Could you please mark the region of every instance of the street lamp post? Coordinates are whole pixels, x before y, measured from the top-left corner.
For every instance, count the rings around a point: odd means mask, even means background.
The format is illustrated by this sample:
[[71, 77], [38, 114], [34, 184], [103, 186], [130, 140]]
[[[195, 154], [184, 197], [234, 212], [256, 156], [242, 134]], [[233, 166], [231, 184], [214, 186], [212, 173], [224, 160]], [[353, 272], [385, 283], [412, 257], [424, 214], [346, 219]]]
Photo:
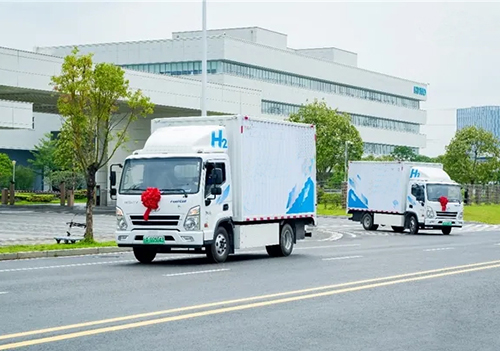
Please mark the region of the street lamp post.
[[207, 52], [208, 48], [207, 41], [207, 0], [202, 0], [202, 81], [201, 112], [201, 116], [207, 116], [207, 108], [206, 104], [207, 100], [206, 96], [207, 90]]
[[15, 183], [15, 168], [16, 162], [14, 159], [12, 162], [13, 169], [12, 182], [13, 183]]

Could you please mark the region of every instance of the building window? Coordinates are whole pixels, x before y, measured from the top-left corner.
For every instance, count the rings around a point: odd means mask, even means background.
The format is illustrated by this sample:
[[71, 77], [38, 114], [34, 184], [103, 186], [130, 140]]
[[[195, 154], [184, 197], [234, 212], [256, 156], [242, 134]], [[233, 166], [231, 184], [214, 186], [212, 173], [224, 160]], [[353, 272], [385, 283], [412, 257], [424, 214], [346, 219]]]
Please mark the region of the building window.
[[[367, 155], [381, 156], [382, 155], [388, 155], [392, 153], [397, 145], [378, 144], [376, 143], [364, 143], [364, 154]], [[412, 147], [410, 148], [414, 153], [419, 154], [419, 149], [417, 148]]]
[[[352, 124], [356, 126], [362, 126], [381, 129], [391, 130], [401, 132], [406, 132], [416, 134], [420, 134], [420, 125], [418, 124], [398, 121], [375, 117], [352, 114], [348, 113], [351, 117]], [[273, 101], [262, 100], [261, 105], [261, 112], [264, 114], [273, 114], [277, 115], [288, 116], [299, 111], [300, 105], [287, 104]]]
[[[210, 75], [219, 73], [230, 74], [247, 78], [266, 81], [278, 84], [291, 86], [341, 95], [393, 105], [413, 109], [420, 109], [420, 102], [417, 100], [369, 90], [361, 88], [348, 86], [322, 80], [310, 78], [284, 72], [280, 72], [258, 67], [222, 60], [211, 60], [207, 62], [207, 71]], [[201, 61], [189, 61], [185, 62], [158, 63], [146, 64], [121, 65], [123, 68], [161, 74], [176, 75], [186, 75], [201, 74]], [[165, 70], [162, 69], [165, 64]]]

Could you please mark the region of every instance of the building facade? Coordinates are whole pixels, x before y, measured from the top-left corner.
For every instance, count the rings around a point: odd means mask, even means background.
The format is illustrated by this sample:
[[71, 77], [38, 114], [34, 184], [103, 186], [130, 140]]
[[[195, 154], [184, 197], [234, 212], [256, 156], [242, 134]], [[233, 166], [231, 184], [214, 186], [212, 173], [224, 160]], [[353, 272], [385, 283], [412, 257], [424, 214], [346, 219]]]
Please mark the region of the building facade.
[[421, 129], [422, 133], [426, 135], [427, 140], [426, 143], [426, 147], [421, 149], [420, 153], [426, 156], [432, 157], [436, 157], [444, 154], [447, 146], [455, 135], [457, 128], [457, 108], [444, 108], [442, 109], [431, 109], [427, 110], [427, 122]]
[[[260, 116], [268, 118], [286, 118], [303, 104], [316, 99], [323, 100], [331, 107], [350, 114], [365, 144], [365, 154], [390, 154], [395, 146], [408, 146], [417, 152], [426, 145], [426, 137], [420, 132], [420, 126], [426, 123], [426, 112], [420, 108], [420, 102], [426, 100], [427, 85], [366, 70], [357, 67], [357, 54], [334, 48], [291, 49], [287, 45], [287, 35], [256, 27], [213, 30], [208, 31], [208, 78], [210, 83], [247, 88], [261, 92], [261, 103]], [[197, 80], [201, 79], [202, 44], [200, 31], [187, 32], [174, 32], [171, 39], [148, 41], [95, 44], [78, 46], [82, 53], [94, 53], [95, 61], [115, 63], [127, 69], [161, 75], [167, 75]], [[38, 53], [62, 57], [70, 53], [73, 46], [35, 48]], [[247, 113], [244, 104], [240, 104], [240, 110], [233, 113]]]
[[456, 118], [457, 130], [460, 130], [466, 127], [473, 126], [483, 129], [492, 133], [496, 137], [500, 139], [500, 106], [482, 106], [480, 107], [474, 107], [457, 109]]

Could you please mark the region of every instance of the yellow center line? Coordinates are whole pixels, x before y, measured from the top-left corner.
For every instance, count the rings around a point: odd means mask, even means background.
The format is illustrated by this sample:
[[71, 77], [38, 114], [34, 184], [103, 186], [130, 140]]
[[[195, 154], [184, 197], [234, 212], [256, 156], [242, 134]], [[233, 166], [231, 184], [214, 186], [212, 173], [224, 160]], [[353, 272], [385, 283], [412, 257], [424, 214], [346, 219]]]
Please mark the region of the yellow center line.
[[242, 303], [268, 299], [292, 295], [301, 294], [350, 286], [397, 279], [441, 272], [459, 269], [475, 267], [500, 263], [500, 260], [471, 264], [450, 267], [397, 275], [369, 279], [317, 287], [278, 293], [250, 297], [223, 301], [157, 311], [125, 316], [87, 322], [35, 330], [4, 335], [0, 335], [0, 340], [24, 337], [34, 335], [61, 331], [71, 329], [82, 328], [111, 323], [127, 321], [128, 320], [152, 317], [167, 314], [186, 312], [199, 309], [203, 309], [232, 304]]
[[429, 275], [402, 279], [370, 284], [347, 288], [285, 298], [259, 302], [228, 307], [162, 318], [126, 324], [95, 329], [54, 336], [7, 344], [0, 345], [0, 350], [4, 350], [72, 339], [82, 337], [135, 328], [201, 317], [237, 311], [245, 310], [274, 305], [328, 296], [344, 293], [358, 291], [403, 283], [413, 282], [466, 273], [496, 268], [500, 268], [500, 264], [484, 266], [479, 267], [452, 271]]

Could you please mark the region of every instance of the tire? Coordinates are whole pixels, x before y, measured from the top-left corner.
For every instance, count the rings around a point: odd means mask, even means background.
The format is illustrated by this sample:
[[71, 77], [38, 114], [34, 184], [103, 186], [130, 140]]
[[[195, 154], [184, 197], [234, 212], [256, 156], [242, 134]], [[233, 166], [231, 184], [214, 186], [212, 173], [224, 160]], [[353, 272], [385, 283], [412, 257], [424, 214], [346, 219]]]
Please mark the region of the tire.
[[445, 235], [449, 235], [451, 233], [452, 229], [451, 227], [445, 227], [441, 229], [443, 234]]
[[271, 257], [287, 257], [292, 253], [294, 245], [294, 236], [295, 234], [293, 228], [289, 224], [285, 224], [281, 229], [280, 234], [280, 241], [279, 245], [267, 246], [266, 250]]
[[361, 224], [362, 223], [364, 229], [368, 231], [373, 230], [374, 225], [373, 224], [373, 217], [371, 214], [367, 213], [362, 216]]
[[403, 233], [405, 229], [404, 227], [394, 226], [392, 226], [393, 231], [397, 233]]
[[419, 230], [418, 219], [413, 215], [411, 215], [408, 219], [408, 226], [410, 234], [414, 234], [412, 235], [418, 234]]
[[134, 247], [133, 252], [135, 257], [140, 263], [147, 264], [151, 263], [155, 258], [157, 253], [151, 249]]
[[230, 245], [229, 236], [225, 228], [223, 227], [218, 227], [214, 236], [214, 241], [207, 249], [207, 255], [208, 259], [214, 263], [221, 263], [225, 262], [229, 254], [230, 249]]

